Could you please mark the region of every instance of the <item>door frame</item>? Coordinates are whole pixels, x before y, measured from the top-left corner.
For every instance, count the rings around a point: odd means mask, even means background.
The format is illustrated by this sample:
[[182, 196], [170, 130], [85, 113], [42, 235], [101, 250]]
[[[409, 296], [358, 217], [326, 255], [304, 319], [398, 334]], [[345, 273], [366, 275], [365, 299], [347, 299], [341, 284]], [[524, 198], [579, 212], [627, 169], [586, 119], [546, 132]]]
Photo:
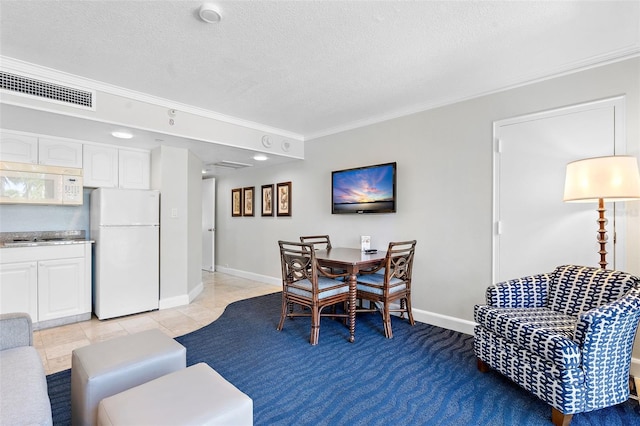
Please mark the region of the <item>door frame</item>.
[[[614, 155], [624, 155], [626, 151], [626, 122], [625, 118], [626, 104], [626, 99], [624, 95], [566, 106], [494, 121], [492, 131], [492, 167], [493, 171], [492, 204], [492, 264], [491, 268], [492, 282], [496, 282], [499, 258], [499, 251], [500, 219], [499, 215], [500, 197], [499, 187], [501, 151], [499, 136], [501, 127], [532, 121], [598, 109], [613, 108], [614, 112]], [[616, 203], [612, 203], [613, 207], [608, 210], [613, 232], [608, 232], [609, 240], [612, 244], [612, 249], [609, 254], [613, 256], [613, 265], [618, 269], [624, 269], [625, 257], [617, 255], [617, 247], [625, 247], [625, 221], [616, 216]], [[593, 205], [596, 213], [598, 205]], [[594, 223], [597, 218], [594, 213]], [[596, 229], [594, 224], [594, 234], [596, 234]]]

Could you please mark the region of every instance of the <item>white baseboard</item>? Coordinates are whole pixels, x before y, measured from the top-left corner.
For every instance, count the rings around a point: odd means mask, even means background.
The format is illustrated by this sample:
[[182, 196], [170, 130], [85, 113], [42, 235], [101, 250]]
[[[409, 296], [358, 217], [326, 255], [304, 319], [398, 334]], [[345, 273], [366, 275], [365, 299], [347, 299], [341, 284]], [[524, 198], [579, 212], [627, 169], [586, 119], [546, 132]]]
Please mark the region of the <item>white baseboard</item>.
[[195, 288], [190, 291], [188, 295], [189, 301], [190, 304], [197, 296], [201, 294], [204, 289], [203, 283], [201, 281]]
[[473, 335], [474, 333], [475, 322], [453, 317], [431, 312], [417, 309], [413, 309], [414, 320], [451, 330], [452, 330], [466, 334]]
[[170, 298], [160, 299], [159, 304], [159, 308], [160, 310], [172, 308], [180, 306], [189, 305], [189, 297], [186, 293], [185, 295], [176, 296]]
[[159, 310], [167, 309], [190, 304], [203, 290], [204, 288], [202, 281], [198, 285], [187, 294], [172, 297], [168, 298], [160, 299], [159, 304]]
[[282, 284], [282, 279], [248, 272], [230, 268], [217, 265], [215, 267], [216, 271], [230, 275], [239, 277], [266, 284], [278, 286]]

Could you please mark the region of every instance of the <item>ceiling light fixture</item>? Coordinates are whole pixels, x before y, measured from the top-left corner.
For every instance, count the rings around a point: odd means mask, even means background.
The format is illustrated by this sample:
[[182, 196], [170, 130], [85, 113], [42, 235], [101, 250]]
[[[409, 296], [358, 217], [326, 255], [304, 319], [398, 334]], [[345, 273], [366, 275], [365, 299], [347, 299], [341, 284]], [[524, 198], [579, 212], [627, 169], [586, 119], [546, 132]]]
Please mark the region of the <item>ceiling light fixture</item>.
[[253, 159], [257, 161], [265, 161], [269, 158], [266, 155], [262, 154], [257, 154], [253, 156]]
[[130, 133], [130, 132], [122, 130], [118, 131], [114, 131], [110, 134], [114, 137], [121, 139], [129, 139], [133, 138], [133, 134]]
[[199, 10], [199, 16], [204, 22], [211, 23], [215, 23], [220, 22], [221, 18], [220, 12], [218, 10], [217, 6], [210, 3], [203, 3]]

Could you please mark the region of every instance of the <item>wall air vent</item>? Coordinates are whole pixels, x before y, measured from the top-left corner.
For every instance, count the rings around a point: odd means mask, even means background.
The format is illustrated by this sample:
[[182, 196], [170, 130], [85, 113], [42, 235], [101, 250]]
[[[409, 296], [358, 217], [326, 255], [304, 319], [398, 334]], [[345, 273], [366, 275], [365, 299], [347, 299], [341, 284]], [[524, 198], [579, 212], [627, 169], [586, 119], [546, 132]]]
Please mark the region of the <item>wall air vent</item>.
[[252, 166], [252, 164], [249, 164], [243, 163], [224, 160], [219, 162], [211, 164], [214, 166], [236, 169], [238, 169]]
[[61, 85], [15, 74], [9, 73], [4, 71], [0, 71], [0, 88], [18, 94], [32, 96], [46, 100], [58, 102], [67, 105], [90, 109], [94, 109], [94, 92]]

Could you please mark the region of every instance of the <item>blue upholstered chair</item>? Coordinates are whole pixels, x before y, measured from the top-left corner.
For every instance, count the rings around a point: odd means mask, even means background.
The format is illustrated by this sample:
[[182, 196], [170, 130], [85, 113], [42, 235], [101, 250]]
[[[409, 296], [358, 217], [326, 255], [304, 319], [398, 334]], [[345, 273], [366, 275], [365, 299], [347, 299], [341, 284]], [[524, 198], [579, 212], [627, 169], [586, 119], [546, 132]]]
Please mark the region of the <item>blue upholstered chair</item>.
[[555, 425], [568, 425], [573, 414], [592, 411], [624, 402], [629, 398], [629, 373], [632, 348], [640, 316], [640, 279], [625, 272], [571, 265], [557, 267], [552, 273], [524, 277], [492, 285], [486, 291], [487, 305], [475, 305], [474, 316], [476, 321], [474, 345], [479, 370], [484, 372], [491, 368], [496, 370], [552, 406], [552, 420]]

